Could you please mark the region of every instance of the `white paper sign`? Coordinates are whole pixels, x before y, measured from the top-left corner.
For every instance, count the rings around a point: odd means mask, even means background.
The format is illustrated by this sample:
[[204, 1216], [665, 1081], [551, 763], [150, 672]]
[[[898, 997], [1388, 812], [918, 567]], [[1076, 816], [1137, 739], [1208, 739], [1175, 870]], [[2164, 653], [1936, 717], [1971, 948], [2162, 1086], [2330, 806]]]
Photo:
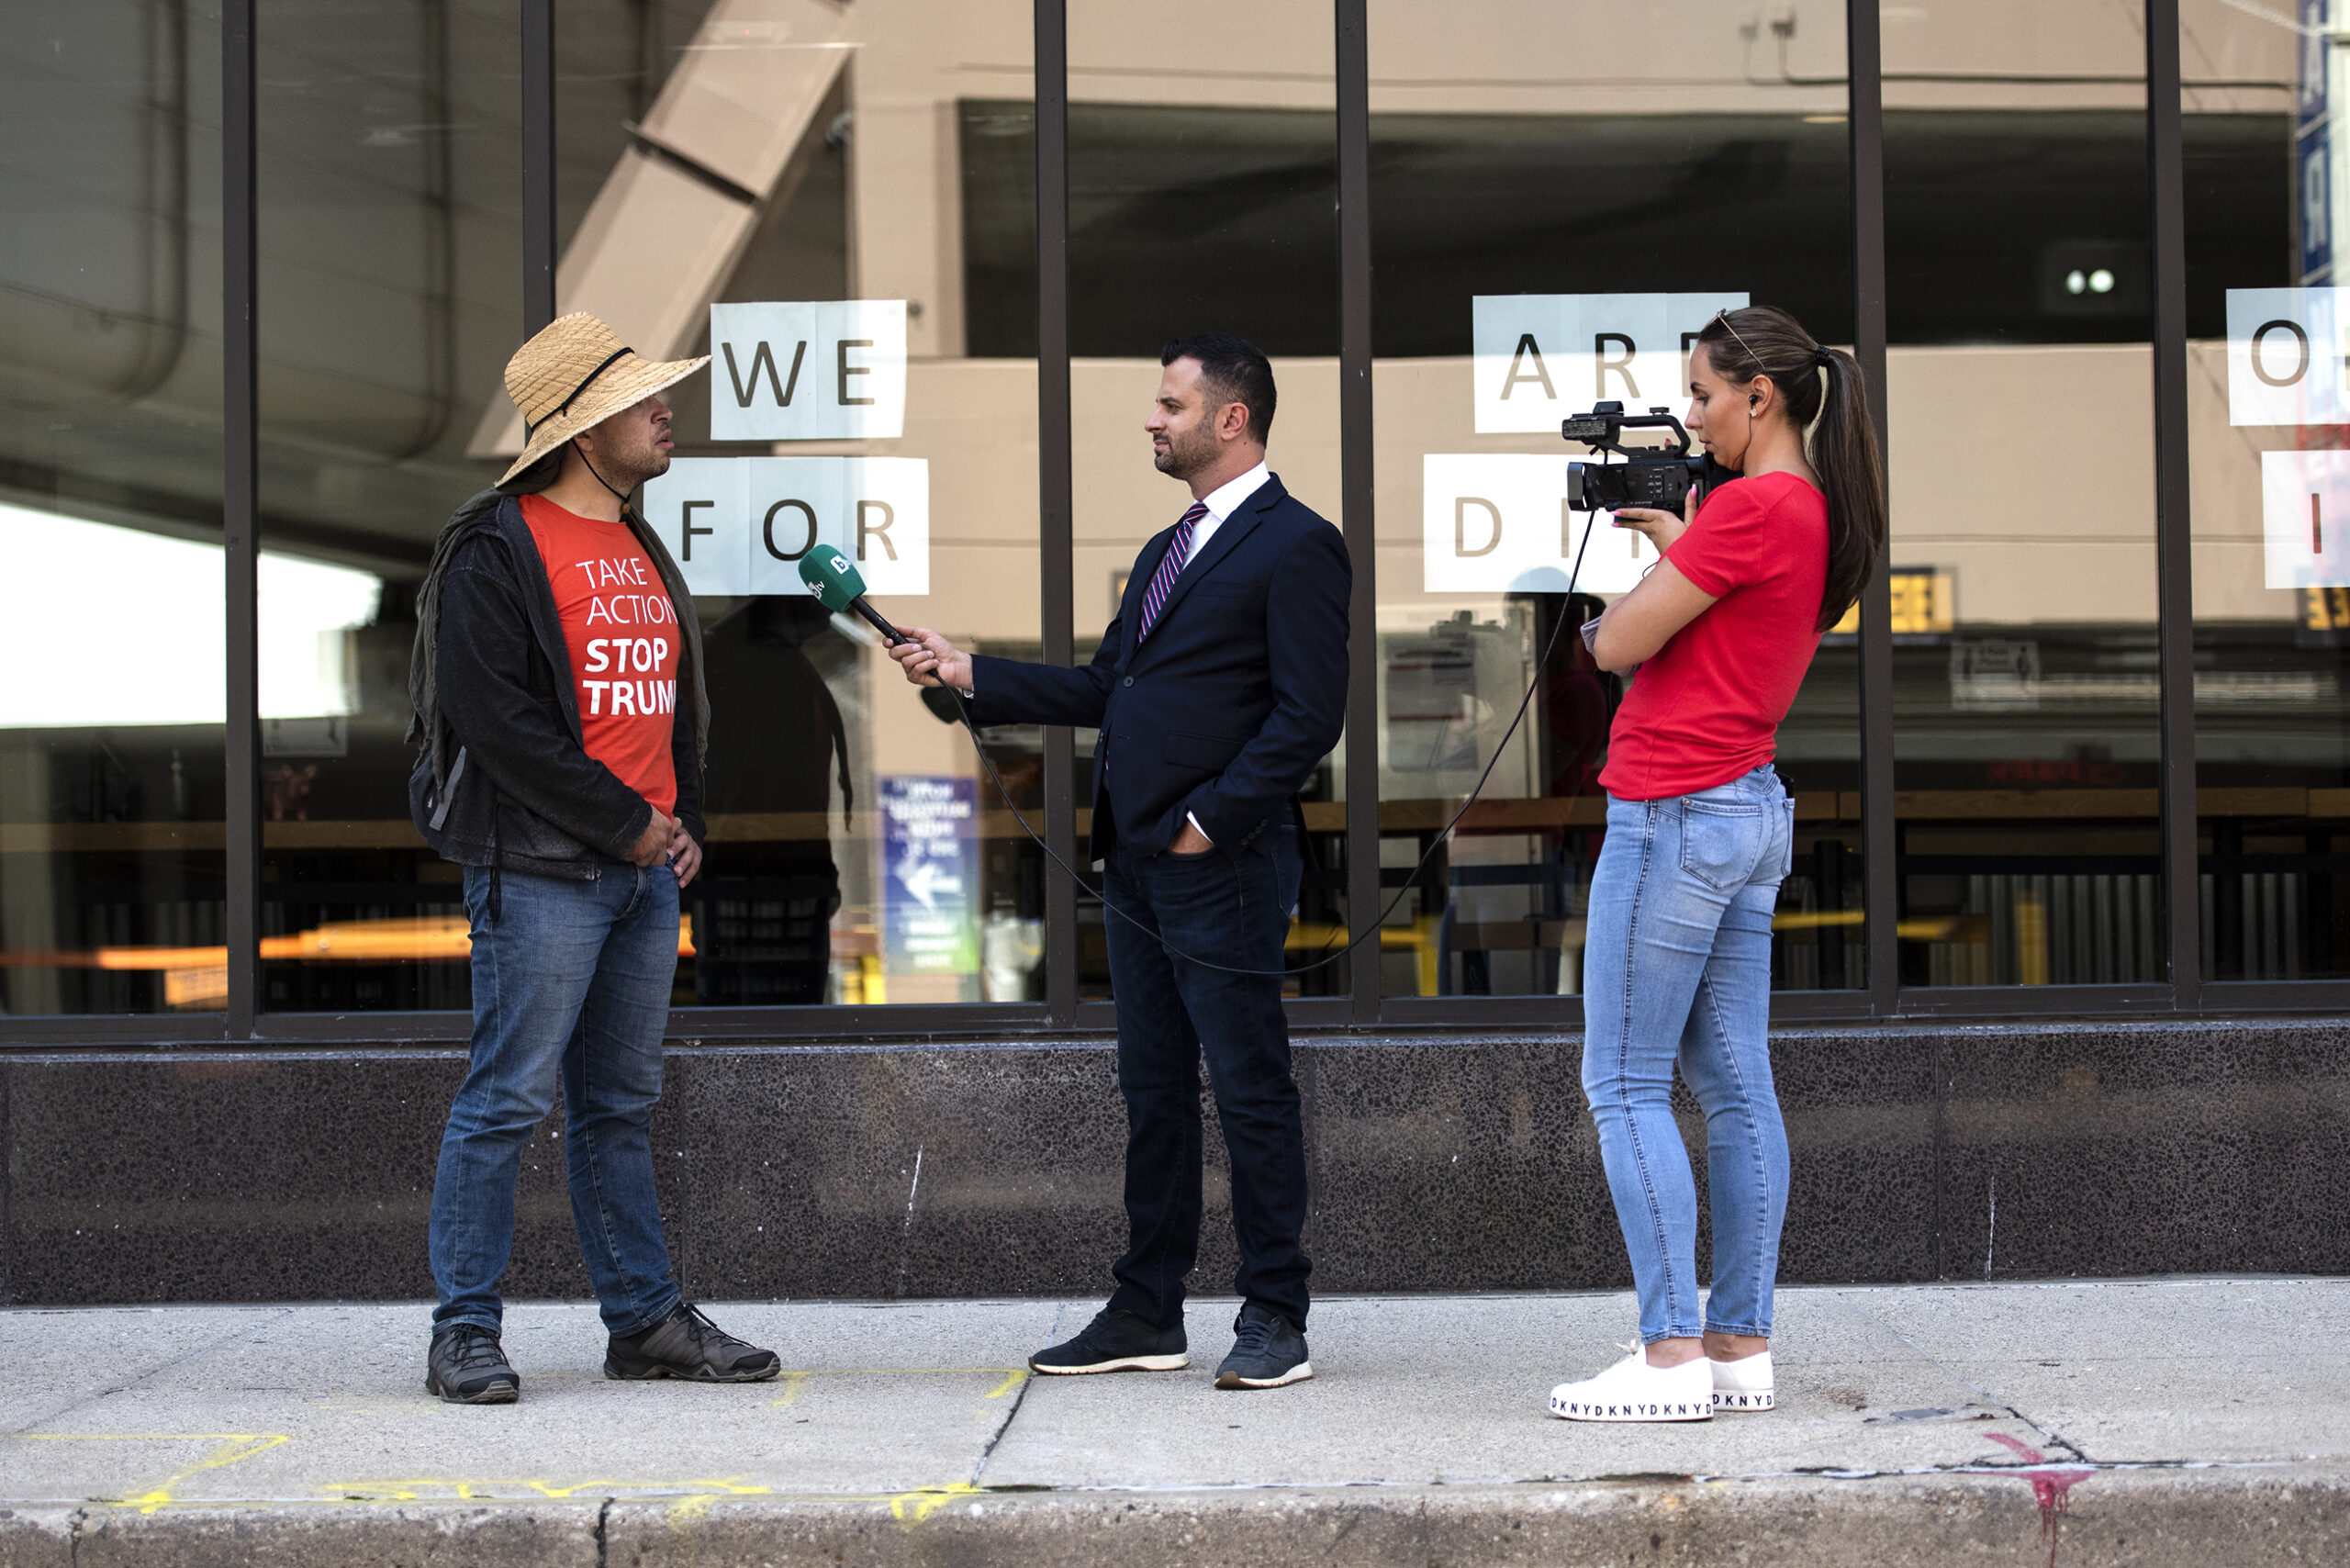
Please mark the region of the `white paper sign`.
[[1606, 399], [1618, 400], [1635, 414], [1655, 405], [1679, 409], [1685, 400], [1687, 347], [1718, 310], [1746, 307], [1749, 296], [1738, 293], [1476, 296], [1472, 302], [1475, 430], [1480, 433], [1545, 432], [1556, 435], [1561, 420]]
[[2227, 354], [2232, 425], [2290, 425], [2340, 423], [2350, 420], [2350, 313], [2344, 310], [2344, 289], [2330, 287], [2232, 289], [2227, 292]]
[[2350, 450], [2270, 451], [2262, 454], [2265, 585], [2271, 589], [2350, 586]]
[[[1481, 454], [1424, 455], [1424, 590], [1430, 592], [1566, 592], [1575, 554], [1595, 514], [1568, 510], [1566, 456]], [[1637, 531], [1615, 528], [1607, 514], [1597, 514], [1574, 586], [1576, 591], [1613, 594], [1628, 590], [1658, 558], [1652, 546]]]
[[722, 596], [805, 593], [797, 565], [816, 543], [829, 544], [855, 562], [873, 596], [921, 596], [929, 593], [928, 463], [923, 459], [886, 457], [678, 458], [666, 475], [646, 483], [645, 517], [676, 558], [692, 594]]
[[711, 304], [711, 429], [716, 441], [899, 438], [904, 431], [908, 319], [902, 299], [830, 302]]

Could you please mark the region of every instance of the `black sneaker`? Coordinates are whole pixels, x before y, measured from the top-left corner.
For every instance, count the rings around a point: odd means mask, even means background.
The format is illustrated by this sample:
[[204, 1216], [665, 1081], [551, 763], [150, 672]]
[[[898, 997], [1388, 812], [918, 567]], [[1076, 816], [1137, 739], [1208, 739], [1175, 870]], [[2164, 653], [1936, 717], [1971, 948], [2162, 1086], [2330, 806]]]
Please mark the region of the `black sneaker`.
[[1273, 1310], [1252, 1302], [1245, 1304], [1235, 1322], [1236, 1342], [1233, 1350], [1219, 1366], [1215, 1385], [1221, 1389], [1279, 1387], [1313, 1377], [1304, 1335]]
[[669, 1378], [714, 1383], [745, 1383], [773, 1379], [780, 1371], [779, 1358], [771, 1350], [758, 1348], [723, 1332], [699, 1308], [681, 1301], [669, 1314], [647, 1328], [632, 1336], [610, 1336], [604, 1369], [606, 1378], [615, 1380], [645, 1380]]
[[1173, 1371], [1189, 1366], [1186, 1338], [1181, 1324], [1162, 1331], [1136, 1314], [1105, 1307], [1073, 1338], [1034, 1354], [1027, 1363], [1036, 1373], [1078, 1374], [1130, 1371]]
[[519, 1397], [520, 1377], [504, 1358], [498, 1334], [471, 1323], [456, 1323], [435, 1330], [428, 1354], [427, 1390], [447, 1402], [479, 1405], [515, 1403]]

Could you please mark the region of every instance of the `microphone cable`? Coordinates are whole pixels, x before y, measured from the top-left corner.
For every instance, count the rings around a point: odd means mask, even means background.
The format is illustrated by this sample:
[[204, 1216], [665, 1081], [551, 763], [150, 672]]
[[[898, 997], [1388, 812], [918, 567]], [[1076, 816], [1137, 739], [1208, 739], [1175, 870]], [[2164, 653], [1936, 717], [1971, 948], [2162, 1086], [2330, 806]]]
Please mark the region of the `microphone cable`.
[[[1412, 890], [1438, 849], [1446, 846], [1471, 806], [1475, 803], [1523, 722], [1568, 619], [1563, 612], [1540, 652], [1533, 677], [1505, 732], [1472, 789], [1412, 869], [1394, 896], [1369, 926], [1336, 952], [1328, 952], [1329, 938], [1324, 943], [1325, 955], [1296, 968], [1260, 969], [1226, 966], [1189, 954], [1093, 890], [1083, 877], [1032, 825], [1015, 803], [987, 751], [970, 712], [970, 700], [951, 685], [940, 683], [952, 698], [984, 768], [1024, 833], [1083, 891], [1104, 908], [1154, 940], [1171, 956], [1207, 969], [1230, 974], [1265, 978], [1284, 978], [1304, 974], [1338, 961], [1384, 928], [1387, 919]], [[1596, 515], [1595, 508], [1588, 516], [1563, 598], [1571, 603]]]

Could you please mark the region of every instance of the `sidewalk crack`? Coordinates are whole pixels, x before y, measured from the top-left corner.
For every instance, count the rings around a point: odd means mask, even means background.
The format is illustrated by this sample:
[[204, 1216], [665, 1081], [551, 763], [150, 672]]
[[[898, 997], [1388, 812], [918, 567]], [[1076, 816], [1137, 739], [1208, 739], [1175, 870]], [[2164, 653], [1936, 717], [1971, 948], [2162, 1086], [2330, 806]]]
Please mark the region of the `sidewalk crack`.
[[610, 1495], [602, 1499], [592, 1532], [595, 1548], [595, 1560], [597, 1568], [607, 1568], [609, 1549], [608, 1529], [609, 1518], [616, 1500]]
[[1898, 1328], [1854, 1301], [1848, 1293], [1837, 1291], [1836, 1297], [1859, 1315], [1895, 1338], [1947, 1375], [1976, 1392], [1988, 1405], [2003, 1410], [2032, 1429], [2048, 1444], [2061, 1449], [2073, 1459], [2085, 1463], [2096, 1463], [2078, 1445], [2021, 1410], [2016, 1404], [1963, 1373]]
[[239, 1342], [293, 1316], [297, 1309], [291, 1305], [282, 1308], [274, 1316], [191, 1348], [180, 1355], [137, 1373], [121, 1384], [82, 1394], [61, 1407], [10, 1428], [10, 1435], [43, 1430], [73, 1411], [99, 1400], [129, 1391], [198, 1357]]
[[[970, 1484], [977, 1487], [993, 1453], [1018, 1417], [1027, 1395], [1036, 1380], [1033, 1371], [1022, 1383], [1004, 1418], [984, 1446], [971, 1473]], [[1067, 1303], [1056, 1303], [1054, 1317], [1046, 1337], [1048, 1344], [1058, 1342], [1059, 1324], [1066, 1311]]]

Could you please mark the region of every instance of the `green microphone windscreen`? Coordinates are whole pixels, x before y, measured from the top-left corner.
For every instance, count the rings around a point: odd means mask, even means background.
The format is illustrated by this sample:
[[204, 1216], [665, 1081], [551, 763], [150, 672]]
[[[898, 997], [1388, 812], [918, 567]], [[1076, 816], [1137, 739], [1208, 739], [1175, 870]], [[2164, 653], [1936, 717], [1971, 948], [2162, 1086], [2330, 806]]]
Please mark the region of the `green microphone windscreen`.
[[828, 610], [835, 613], [846, 613], [854, 600], [864, 594], [867, 588], [856, 567], [835, 548], [818, 543], [798, 564], [799, 575]]

